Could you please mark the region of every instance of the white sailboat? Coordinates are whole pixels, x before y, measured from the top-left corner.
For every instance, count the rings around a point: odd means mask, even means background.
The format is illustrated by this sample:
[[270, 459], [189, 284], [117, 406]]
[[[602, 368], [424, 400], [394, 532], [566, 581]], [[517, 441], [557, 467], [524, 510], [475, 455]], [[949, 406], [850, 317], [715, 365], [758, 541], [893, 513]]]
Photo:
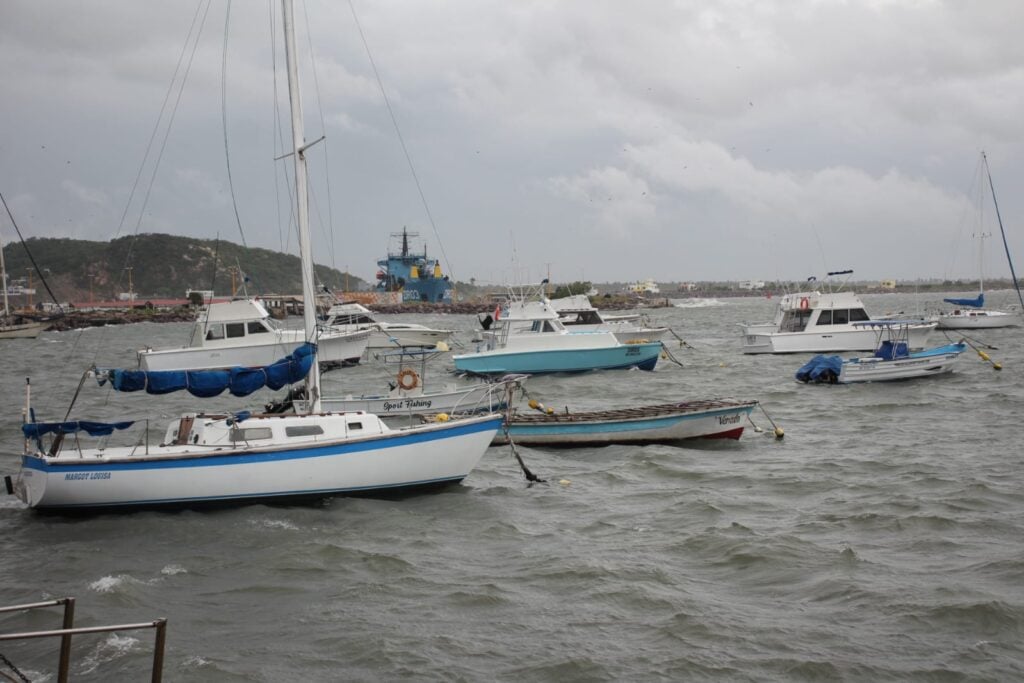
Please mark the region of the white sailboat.
[[[270, 368], [188, 373], [115, 370], [107, 374], [114, 385], [160, 393], [172, 385], [198, 395], [215, 395], [227, 387], [243, 396], [265, 382], [279, 385], [283, 375], [289, 381], [305, 374], [309, 413], [291, 415], [187, 414], [169, 424], [160, 444], [85, 449], [66, 441], [63, 435], [83, 431], [91, 435], [107, 435], [130, 426], [131, 422], [101, 423], [82, 421], [36, 422], [26, 393], [25, 452], [18, 475], [5, 477], [7, 489], [31, 507], [42, 510], [125, 509], [158, 506], [188, 506], [317, 498], [331, 495], [434, 486], [461, 481], [480, 460], [503, 421], [496, 413], [393, 430], [375, 415], [366, 412], [320, 413], [320, 376], [312, 344]], [[304, 300], [314, 301], [313, 264], [308, 222], [305, 145], [298, 85], [292, 0], [282, 0], [292, 127], [298, 225]], [[306, 306], [304, 321], [307, 339], [314, 339], [316, 323], [314, 306]], [[50, 445], [42, 443], [52, 433]]]
[[[973, 298], [944, 298], [944, 302], [953, 305], [954, 309], [938, 313], [937, 319], [938, 329], [986, 329], [1001, 328], [1020, 325], [1020, 313], [1010, 313], [985, 307], [984, 276], [984, 240], [992, 235], [984, 232], [981, 220], [981, 213], [984, 202], [979, 198], [978, 204], [979, 218], [979, 229], [975, 235], [978, 239], [979, 294]], [[987, 162], [987, 156], [982, 151], [978, 174], [983, 166], [988, 177], [989, 187], [998, 218], [998, 208]], [[1001, 217], [999, 223], [1002, 231]]]
[[46, 325], [37, 321], [23, 320], [10, 314], [8, 294], [8, 280], [2, 242], [0, 240], [0, 285], [3, 289], [3, 312], [0, 318], [0, 339], [35, 338], [42, 332]]

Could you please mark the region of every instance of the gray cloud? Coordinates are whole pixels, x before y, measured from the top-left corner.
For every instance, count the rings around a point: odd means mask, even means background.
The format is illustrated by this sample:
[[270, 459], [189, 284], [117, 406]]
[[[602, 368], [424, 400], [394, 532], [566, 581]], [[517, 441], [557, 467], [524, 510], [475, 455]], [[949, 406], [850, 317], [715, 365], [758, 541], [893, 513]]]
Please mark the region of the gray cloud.
[[[1014, 2], [693, 2], [624, 4], [607, 2], [357, 2], [358, 14], [456, 278], [541, 277], [550, 264], [554, 278], [686, 280], [807, 277], [828, 268], [853, 267], [862, 278], [974, 276], [972, 259], [949, 256], [972, 248], [963, 229], [978, 151], [988, 149], [1013, 252], [1024, 254], [1024, 198], [1020, 198], [1024, 48], [1015, 31], [1024, 21], [1024, 5]], [[0, 183], [27, 235], [105, 238], [137, 229], [240, 240], [230, 200], [221, 123], [221, 73], [225, 2], [212, 3], [145, 213], [138, 214], [140, 190], [124, 225], [119, 224], [196, 9], [176, 3], [14, 1], [0, 4], [0, 54], [5, 86], [0, 111]], [[432, 254], [441, 253], [346, 2], [298, 4], [300, 35], [311, 34], [317, 79], [309, 67], [310, 41], [302, 37], [307, 137], [329, 137], [313, 154], [315, 239], [325, 260], [369, 278], [393, 231], [406, 225], [426, 236]], [[281, 51], [270, 48], [270, 23], [280, 24], [276, 8], [238, 1], [231, 6], [226, 91], [231, 169], [247, 242], [254, 246], [292, 249], [286, 179], [275, 122], [272, 63], [283, 64]], [[989, 276], [1007, 275], [1005, 261], [990, 243]], [[151, 164], [141, 174], [143, 189], [154, 172]]]

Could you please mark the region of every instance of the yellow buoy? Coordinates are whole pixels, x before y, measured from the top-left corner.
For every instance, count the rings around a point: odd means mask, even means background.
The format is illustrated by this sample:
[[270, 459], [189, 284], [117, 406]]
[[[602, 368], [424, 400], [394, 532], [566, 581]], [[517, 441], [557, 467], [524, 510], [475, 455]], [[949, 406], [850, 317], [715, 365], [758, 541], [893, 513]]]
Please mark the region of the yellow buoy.
[[567, 479], [560, 479], [559, 484], [563, 486], [567, 486], [571, 484], [571, 481]]
[[448, 345], [444, 340], [438, 341], [435, 348], [437, 351], [446, 352], [450, 350]]
[[781, 427], [777, 427], [774, 429], [774, 433], [777, 439], [782, 439], [784, 436], [784, 432], [782, 428]]
[[435, 421], [438, 422], [447, 422], [449, 419], [449, 415], [445, 413], [438, 413], [435, 417]]
[[1002, 365], [1001, 364], [996, 362], [997, 363], [993, 363], [993, 369], [997, 371], [1002, 369]]

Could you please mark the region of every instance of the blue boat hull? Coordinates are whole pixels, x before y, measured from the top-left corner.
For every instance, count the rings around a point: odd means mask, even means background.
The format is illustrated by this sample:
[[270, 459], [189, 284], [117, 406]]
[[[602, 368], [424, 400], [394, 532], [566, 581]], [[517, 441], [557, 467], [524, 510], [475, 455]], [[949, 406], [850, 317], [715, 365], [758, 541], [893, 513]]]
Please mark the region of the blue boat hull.
[[533, 374], [582, 372], [591, 370], [637, 368], [649, 371], [655, 369], [662, 347], [659, 342], [642, 344], [627, 344], [615, 347], [565, 350], [534, 350], [522, 352], [484, 352], [455, 356], [453, 360], [457, 371], [480, 375], [498, 375], [512, 373]]

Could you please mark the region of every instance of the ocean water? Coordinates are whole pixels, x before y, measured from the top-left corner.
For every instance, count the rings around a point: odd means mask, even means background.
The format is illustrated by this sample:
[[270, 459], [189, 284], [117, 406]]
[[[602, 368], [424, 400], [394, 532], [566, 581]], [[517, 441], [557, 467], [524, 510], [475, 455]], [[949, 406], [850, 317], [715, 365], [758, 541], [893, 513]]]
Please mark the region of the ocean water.
[[[792, 375], [808, 356], [742, 356], [738, 323], [770, 318], [774, 301], [747, 297], [649, 311], [653, 321], [671, 326], [692, 348], [671, 347], [684, 367], [662, 360], [655, 372], [621, 371], [529, 379], [529, 393], [551, 406], [596, 407], [712, 397], [758, 398], [786, 436], [777, 441], [763, 412], [739, 442], [559, 450], [519, 448], [528, 466], [548, 483], [528, 485], [507, 447], [493, 448], [462, 485], [402, 499], [337, 498], [308, 506], [249, 506], [219, 511], [143, 512], [75, 518], [36, 515], [9, 495], [0, 499], [0, 605], [74, 595], [77, 626], [169, 619], [165, 681], [497, 680], [502, 681], [1007, 681], [1024, 680], [1024, 461], [1019, 427], [1024, 406], [1024, 329], [971, 333], [991, 345], [1000, 373], [968, 351], [952, 376], [909, 382], [852, 386], [803, 386]], [[41, 419], [62, 418], [84, 367], [131, 364], [139, 346], [185, 343], [189, 326], [143, 324], [44, 336], [3, 344], [0, 473], [17, 470], [24, 379], [31, 375], [34, 404]], [[75, 638], [72, 672], [75, 681], [145, 680], [152, 652], [151, 630]], [[116, 396], [88, 381], [72, 415], [102, 419], [125, 415], [159, 422], [193, 406], [190, 398]], [[0, 643], [1, 652], [34, 680], [56, 680], [57, 642]], [[386, 370], [370, 363], [328, 374], [326, 381], [345, 393], [384, 389]], [[0, 632], [59, 627], [59, 611], [0, 615]], [[918, 311], [920, 301], [911, 295], [864, 296], [873, 313]], [[421, 321], [457, 329], [468, 345], [474, 317], [437, 315]], [[204, 408], [243, 408], [272, 398], [269, 393], [254, 399], [212, 399]], [[992, 292], [992, 305], [1009, 306], [1010, 292]], [[428, 380], [446, 381], [441, 366]]]

